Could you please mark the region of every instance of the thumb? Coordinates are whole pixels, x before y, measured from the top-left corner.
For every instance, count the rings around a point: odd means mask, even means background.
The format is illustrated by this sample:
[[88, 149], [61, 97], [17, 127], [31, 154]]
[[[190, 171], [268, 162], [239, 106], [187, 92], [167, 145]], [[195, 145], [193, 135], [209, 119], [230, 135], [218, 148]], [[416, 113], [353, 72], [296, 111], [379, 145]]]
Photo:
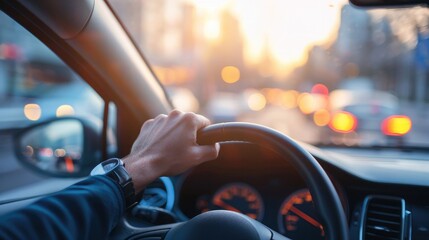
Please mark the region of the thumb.
[[196, 159], [198, 162], [197, 164], [212, 160], [214, 160], [218, 156], [220, 148], [220, 144], [218, 143], [213, 144], [215, 145], [202, 145], [194, 146], [194, 152], [198, 158]]

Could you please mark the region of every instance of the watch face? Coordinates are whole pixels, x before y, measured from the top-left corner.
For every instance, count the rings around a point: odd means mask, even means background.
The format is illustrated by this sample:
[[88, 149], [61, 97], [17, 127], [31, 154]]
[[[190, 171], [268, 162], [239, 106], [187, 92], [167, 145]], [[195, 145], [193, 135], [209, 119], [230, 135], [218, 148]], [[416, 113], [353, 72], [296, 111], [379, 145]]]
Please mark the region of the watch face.
[[91, 175], [102, 175], [107, 173], [116, 168], [121, 162], [120, 160], [116, 159], [110, 159], [98, 165], [91, 171]]
[[117, 166], [117, 162], [111, 162], [113, 163], [109, 163], [105, 165], [104, 166], [104, 171], [107, 172], [111, 171], [113, 169]]

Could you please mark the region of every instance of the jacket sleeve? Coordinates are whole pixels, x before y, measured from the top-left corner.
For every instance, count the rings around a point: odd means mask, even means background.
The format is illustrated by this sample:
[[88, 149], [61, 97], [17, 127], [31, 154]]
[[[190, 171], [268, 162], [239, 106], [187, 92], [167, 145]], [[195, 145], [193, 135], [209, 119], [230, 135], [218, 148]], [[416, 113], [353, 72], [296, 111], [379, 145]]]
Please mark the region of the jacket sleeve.
[[22, 209], [16, 211], [0, 217], [0, 239], [106, 239], [110, 231], [115, 227], [123, 213], [125, 208], [125, 202], [123, 193], [119, 185], [109, 178], [105, 176], [92, 176], [63, 190], [39, 200]]

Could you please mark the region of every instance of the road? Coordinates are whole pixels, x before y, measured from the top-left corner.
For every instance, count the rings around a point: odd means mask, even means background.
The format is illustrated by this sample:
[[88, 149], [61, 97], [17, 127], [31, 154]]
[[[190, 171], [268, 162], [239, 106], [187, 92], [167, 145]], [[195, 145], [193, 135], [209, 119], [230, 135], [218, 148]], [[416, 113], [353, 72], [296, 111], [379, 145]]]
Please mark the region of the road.
[[286, 109], [281, 107], [275, 106], [267, 106], [264, 110], [257, 112], [249, 112], [239, 117], [238, 116], [238, 121], [257, 123], [263, 125], [270, 127], [282, 132], [292, 138], [299, 141], [308, 142], [313, 143], [318, 142], [321, 137], [321, 129], [312, 123], [312, 119], [309, 117], [302, 114], [299, 110], [295, 109]]

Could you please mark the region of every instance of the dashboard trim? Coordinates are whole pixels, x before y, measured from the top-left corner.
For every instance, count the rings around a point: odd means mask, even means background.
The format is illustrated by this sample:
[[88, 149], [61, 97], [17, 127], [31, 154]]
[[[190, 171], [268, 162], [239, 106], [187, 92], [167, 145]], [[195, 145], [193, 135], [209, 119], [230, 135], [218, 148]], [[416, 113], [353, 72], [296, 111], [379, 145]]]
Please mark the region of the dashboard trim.
[[318, 160], [333, 165], [346, 172], [361, 179], [376, 183], [389, 184], [396, 184], [429, 187], [429, 161], [424, 160], [402, 159], [384, 157], [379, 154], [379, 152], [374, 152], [378, 157], [359, 156], [359, 149], [355, 150], [348, 150], [347, 156], [344, 151], [338, 152], [333, 149], [323, 149], [300, 142], [300, 144]]
[[160, 177], [160, 179], [163, 183], [166, 189], [167, 193], [167, 197], [166, 210], [172, 211], [175, 203], [175, 193], [174, 186], [172, 180], [168, 177]]

